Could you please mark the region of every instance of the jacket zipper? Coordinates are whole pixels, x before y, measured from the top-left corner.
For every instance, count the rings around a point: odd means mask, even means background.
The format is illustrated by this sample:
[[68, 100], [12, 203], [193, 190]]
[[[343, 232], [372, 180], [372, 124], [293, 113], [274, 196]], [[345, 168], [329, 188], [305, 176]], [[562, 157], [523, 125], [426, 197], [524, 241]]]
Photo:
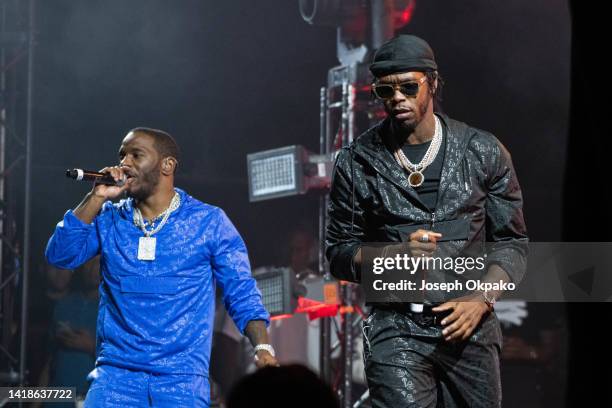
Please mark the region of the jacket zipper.
[[[438, 187], [438, 193], [435, 204], [433, 210], [431, 214], [431, 224], [430, 228], [432, 231], [434, 230], [436, 209], [438, 208], [438, 204], [440, 200], [440, 197], [442, 189], [441, 180], [442, 182], [442, 176], [440, 179], [440, 183]], [[465, 146], [461, 155], [460, 159], [462, 166], [461, 171], [462, 169], [462, 177], [467, 191], [468, 185], [466, 179], [465, 174], [463, 174], [464, 170], [463, 165], [465, 164], [463, 163], [465, 152], [467, 148]], [[441, 171], [444, 172], [444, 163]], [[450, 132], [450, 129], [447, 130]], [[448, 139], [446, 142], [448, 143]], [[468, 142], [469, 144], [469, 139]]]

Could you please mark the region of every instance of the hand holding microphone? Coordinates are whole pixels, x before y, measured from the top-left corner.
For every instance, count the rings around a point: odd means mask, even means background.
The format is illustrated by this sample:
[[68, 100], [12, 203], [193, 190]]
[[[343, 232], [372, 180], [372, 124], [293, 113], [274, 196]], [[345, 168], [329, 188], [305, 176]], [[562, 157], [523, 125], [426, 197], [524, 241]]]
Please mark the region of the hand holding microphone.
[[115, 180], [110, 173], [105, 173], [92, 171], [83, 169], [76, 168], [71, 170], [70, 169], [66, 170], [66, 177], [71, 178], [77, 181], [90, 181], [99, 184], [122, 186], [125, 183], [126, 179]]
[[95, 196], [105, 199], [114, 199], [124, 192], [130, 185], [132, 179], [132, 175], [128, 174], [128, 170], [119, 166], [105, 167], [98, 172], [80, 169], [66, 170], [66, 176], [74, 179], [78, 181], [89, 181], [94, 182], [94, 186], [92, 192]]

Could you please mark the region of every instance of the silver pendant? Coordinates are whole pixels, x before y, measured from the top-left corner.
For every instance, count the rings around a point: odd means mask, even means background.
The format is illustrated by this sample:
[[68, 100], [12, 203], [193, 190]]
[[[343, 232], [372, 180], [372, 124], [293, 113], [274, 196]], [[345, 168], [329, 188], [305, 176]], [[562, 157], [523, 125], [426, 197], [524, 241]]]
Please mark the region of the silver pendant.
[[138, 254], [138, 260], [155, 260], [156, 244], [156, 237], [149, 237], [145, 236], [139, 238]]
[[418, 187], [422, 185], [424, 181], [424, 177], [423, 173], [420, 172], [422, 171], [413, 171], [408, 177], [408, 181], [410, 186], [414, 188], [414, 187]]

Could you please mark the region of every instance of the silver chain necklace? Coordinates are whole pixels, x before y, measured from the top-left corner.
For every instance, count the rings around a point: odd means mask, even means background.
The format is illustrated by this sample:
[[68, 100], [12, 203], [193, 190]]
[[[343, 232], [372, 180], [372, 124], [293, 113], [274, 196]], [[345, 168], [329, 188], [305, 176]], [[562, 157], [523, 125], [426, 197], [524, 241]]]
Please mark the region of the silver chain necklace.
[[151, 230], [147, 230], [146, 224], [139, 208], [135, 207], [133, 209], [133, 220], [135, 225], [139, 227], [145, 236], [139, 238], [138, 257], [139, 260], [155, 260], [156, 242], [156, 238], [152, 236], [160, 231], [167, 221], [172, 212], [176, 210], [180, 205], [180, 195], [176, 191], [167, 209], [152, 220], [151, 224], [154, 225], [154, 220], [162, 217], [162, 219], [158, 225]]
[[425, 154], [419, 163], [415, 164], [408, 159], [400, 146], [397, 147], [394, 153], [394, 156], [399, 165], [409, 172], [408, 179], [409, 184], [412, 188], [421, 186], [425, 179], [423, 172], [435, 159], [442, 143], [442, 130], [440, 121], [438, 117], [434, 115], [435, 125], [434, 135], [431, 141], [431, 143]]

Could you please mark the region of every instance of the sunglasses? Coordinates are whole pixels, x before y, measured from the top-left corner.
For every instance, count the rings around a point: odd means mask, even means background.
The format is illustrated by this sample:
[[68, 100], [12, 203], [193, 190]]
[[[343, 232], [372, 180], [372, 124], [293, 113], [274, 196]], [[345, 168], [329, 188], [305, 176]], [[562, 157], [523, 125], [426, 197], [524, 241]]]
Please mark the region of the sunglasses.
[[372, 84], [372, 91], [377, 98], [385, 100], [393, 98], [395, 94], [396, 90], [398, 90], [404, 95], [408, 97], [413, 97], [417, 95], [420, 85], [426, 80], [426, 76], [425, 76], [416, 81], [412, 81], [396, 84], [384, 84], [376, 83]]

